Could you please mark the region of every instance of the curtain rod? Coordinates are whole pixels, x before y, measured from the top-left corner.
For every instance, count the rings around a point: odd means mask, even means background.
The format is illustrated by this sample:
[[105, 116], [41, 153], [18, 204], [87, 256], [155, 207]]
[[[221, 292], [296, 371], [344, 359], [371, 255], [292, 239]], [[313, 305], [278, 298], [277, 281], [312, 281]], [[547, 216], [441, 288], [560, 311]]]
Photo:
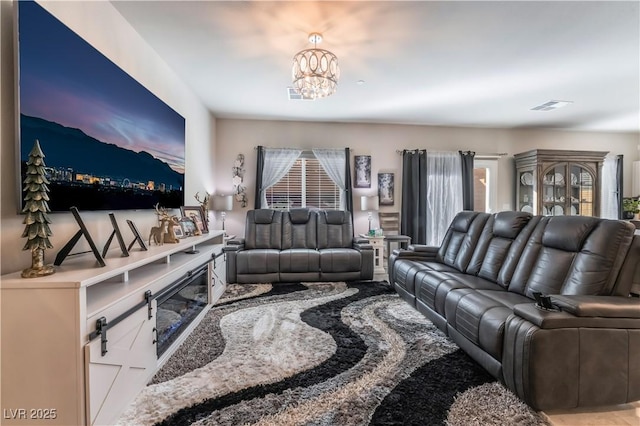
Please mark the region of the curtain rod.
[[[507, 153], [476, 153], [475, 156], [478, 157], [501, 157], [506, 156], [509, 154]], [[402, 154], [406, 151], [415, 152], [427, 152], [427, 150], [425, 149], [409, 149], [405, 150], [396, 150], [396, 153], [401, 155]]]
[[[268, 149], [272, 148], [291, 149], [300, 149], [308, 151], [316, 148], [319, 149], [328, 149], [326, 148], [313, 147], [311, 148], [289, 147], [271, 147], [262, 145], [263, 148], [267, 148]], [[340, 147], [338, 148], [327, 148], [330, 149], [352, 149], [348, 147]], [[254, 146], [253, 149], [256, 150], [260, 147], [258, 146]]]

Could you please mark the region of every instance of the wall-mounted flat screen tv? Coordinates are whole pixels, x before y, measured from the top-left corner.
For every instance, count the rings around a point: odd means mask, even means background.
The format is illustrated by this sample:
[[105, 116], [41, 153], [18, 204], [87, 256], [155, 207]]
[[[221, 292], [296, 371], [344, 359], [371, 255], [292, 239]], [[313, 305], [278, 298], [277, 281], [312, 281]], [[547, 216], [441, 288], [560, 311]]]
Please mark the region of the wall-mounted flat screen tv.
[[103, 210], [148, 209], [159, 203], [162, 207], [173, 208], [184, 205], [185, 127], [184, 118], [35, 2], [21, 0], [18, 4], [19, 136], [21, 167], [21, 183], [24, 179], [25, 165], [35, 140], [39, 140], [43, 152], [49, 186], [50, 207], [52, 211], [68, 211], [73, 205], [80, 210]]

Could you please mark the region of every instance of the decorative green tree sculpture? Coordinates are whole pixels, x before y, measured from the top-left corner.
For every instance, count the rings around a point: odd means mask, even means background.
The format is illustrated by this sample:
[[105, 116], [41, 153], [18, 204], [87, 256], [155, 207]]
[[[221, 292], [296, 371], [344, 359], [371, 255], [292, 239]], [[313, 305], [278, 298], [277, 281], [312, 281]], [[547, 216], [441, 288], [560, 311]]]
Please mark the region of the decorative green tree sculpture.
[[49, 201], [47, 184], [50, 184], [45, 175], [44, 155], [37, 139], [29, 155], [23, 189], [25, 205], [22, 211], [26, 215], [22, 223], [26, 224], [22, 237], [28, 239], [22, 250], [31, 250], [32, 260], [32, 266], [22, 271], [22, 278], [32, 278], [54, 274], [55, 270], [53, 265], [44, 265], [44, 250], [53, 247], [48, 238], [52, 233], [49, 225], [50, 221], [47, 215], [50, 211], [47, 201]]

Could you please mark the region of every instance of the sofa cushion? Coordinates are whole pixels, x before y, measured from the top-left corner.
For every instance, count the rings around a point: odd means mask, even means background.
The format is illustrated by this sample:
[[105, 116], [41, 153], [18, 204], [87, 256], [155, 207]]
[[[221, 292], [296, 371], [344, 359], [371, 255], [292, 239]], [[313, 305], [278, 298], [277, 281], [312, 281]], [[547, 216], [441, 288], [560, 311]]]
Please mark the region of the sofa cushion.
[[484, 225], [491, 216], [490, 214], [477, 212], [464, 211], [457, 214], [453, 220], [447, 231], [437, 254], [437, 258], [438, 262], [448, 265], [460, 271], [464, 271], [467, 267], [483, 229]]
[[415, 297], [440, 315], [445, 316], [444, 305], [447, 293], [454, 289], [500, 289], [498, 285], [485, 279], [479, 277], [458, 273], [445, 273], [437, 271], [427, 271], [423, 270], [416, 273], [415, 282]]
[[317, 248], [317, 214], [307, 209], [293, 209], [288, 212], [283, 212], [282, 227], [282, 249], [298, 248], [313, 249]]
[[632, 225], [619, 221], [585, 217], [544, 217], [532, 234], [518, 262], [509, 290], [532, 298], [532, 292], [537, 291], [548, 294], [583, 295], [606, 295], [611, 294], [624, 257], [621, 253], [626, 253], [632, 241], [634, 229]]
[[317, 240], [319, 249], [332, 248], [351, 248], [353, 244], [353, 227], [349, 211], [327, 211], [318, 211]]
[[575, 252], [580, 251], [586, 238], [593, 230], [600, 220], [592, 217], [581, 217], [559, 216], [552, 218], [549, 222], [542, 237], [542, 245], [546, 247], [553, 248], [569, 252]]
[[362, 258], [359, 252], [353, 249], [337, 248], [328, 248], [319, 251], [320, 259], [320, 269], [322, 273], [351, 272], [360, 271], [362, 268]]
[[534, 228], [539, 219], [533, 218], [529, 213], [508, 211], [495, 214], [487, 221], [465, 273], [473, 274], [497, 283], [506, 288], [509, 283], [518, 258], [521, 254], [528, 237]]
[[[513, 303], [516, 299], [520, 299], [520, 303], [527, 301], [533, 302], [523, 296], [509, 293], [503, 290], [484, 290], [456, 289], [446, 294], [445, 307], [445, 316], [448, 324], [464, 337], [492, 356], [496, 360], [501, 361], [502, 357], [503, 344], [505, 324], [508, 317], [513, 314]], [[507, 297], [502, 299], [503, 295]]]
[[299, 272], [304, 272], [315, 271], [320, 272], [320, 255], [318, 251], [310, 249], [292, 249], [282, 250], [279, 255], [280, 269], [280, 273]]
[[247, 250], [239, 251], [236, 256], [236, 262], [237, 274], [258, 274], [277, 273], [279, 269], [279, 250], [271, 249], [253, 249], [251, 250]]
[[258, 209], [256, 210], [251, 210], [247, 212], [245, 230], [245, 250], [260, 249], [281, 249], [282, 245], [282, 212], [268, 209]]

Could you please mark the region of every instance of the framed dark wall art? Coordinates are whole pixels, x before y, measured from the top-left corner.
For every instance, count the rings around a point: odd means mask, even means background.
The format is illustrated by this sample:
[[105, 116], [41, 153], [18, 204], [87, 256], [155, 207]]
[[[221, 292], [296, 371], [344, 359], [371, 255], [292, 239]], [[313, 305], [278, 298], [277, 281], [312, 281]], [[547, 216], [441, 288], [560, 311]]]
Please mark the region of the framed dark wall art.
[[18, 10], [18, 102], [22, 182], [29, 151], [37, 138], [46, 156], [47, 178], [50, 182], [50, 207], [52, 211], [68, 211], [72, 205], [81, 210], [111, 210], [150, 209], [158, 203], [168, 208], [177, 208], [184, 203], [185, 133], [185, 119], [168, 105], [34, 1], [16, 1]]
[[379, 205], [394, 205], [394, 173], [378, 173], [378, 187]]
[[371, 156], [367, 155], [355, 155], [354, 158], [355, 177], [354, 188], [371, 188]]
[[181, 206], [180, 208], [182, 217], [186, 217], [192, 220], [196, 225], [199, 230], [204, 233], [208, 233], [208, 227], [205, 214], [201, 206]]

